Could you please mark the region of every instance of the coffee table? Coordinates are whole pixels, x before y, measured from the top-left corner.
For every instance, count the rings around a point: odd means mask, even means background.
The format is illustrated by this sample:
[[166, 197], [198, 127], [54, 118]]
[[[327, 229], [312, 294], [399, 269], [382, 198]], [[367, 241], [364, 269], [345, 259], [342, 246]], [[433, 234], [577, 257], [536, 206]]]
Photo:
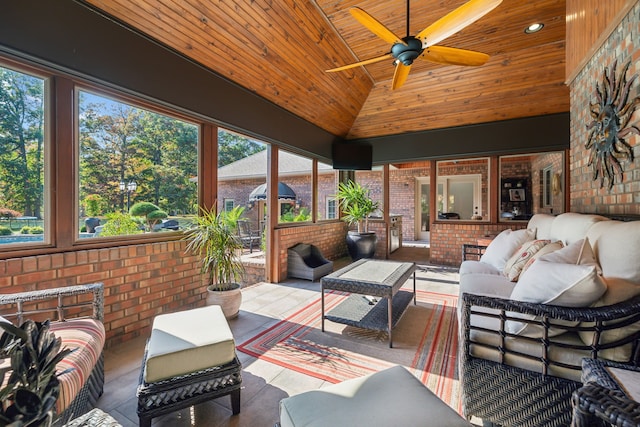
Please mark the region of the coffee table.
[[[366, 329], [384, 331], [388, 332], [389, 347], [392, 347], [392, 331], [412, 299], [416, 305], [416, 296], [415, 263], [366, 259], [361, 259], [326, 276], [321, 279], [321, 305], [322, 331], [324, 332], [324, 319], [339, 323]], [[325, 290], [333, 290], [351, 293], [349, 297], [325, 316]], [[413, 274], [413, 292], [399, 290], [403, 285]], [[377, 301], [369, 297], [381, 297]]]

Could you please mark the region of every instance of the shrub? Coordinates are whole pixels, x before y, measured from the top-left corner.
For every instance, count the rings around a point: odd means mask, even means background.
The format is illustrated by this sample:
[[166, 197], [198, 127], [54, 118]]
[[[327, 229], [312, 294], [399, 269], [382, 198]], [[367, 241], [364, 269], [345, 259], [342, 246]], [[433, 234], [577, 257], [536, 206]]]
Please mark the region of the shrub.
[[12, 230], [9, 227], [3, 226], [0, 225], [0, 236], [5, 236], [10, 235], [12, 234]]
[[30, 231], [31, 227], [29, 226], [24, 226], [20, 229], [19, 233], [22, 234], [30, 234]]
[[39, 226], [23, 226], [20, 231], [20, 234], [30, 234], [35, 235], [44, 233], [44, 231], [43, 227]]
[[123, 235], [138, 234], [142, 232], [139, 228], [138, 223], [133, 218], [126, 214], [117, 212], [119, 213], [115, 213], [107, 214], [107, 222], [103, 227], [100, 236], [116, 236]]
[[95, 217], [101, 215], [106, 207], [107, 203], [101, 195], [97, 194], [89, 194], [83, 201], [83, 206], [85, 210], [86, 215], [90, 217]]

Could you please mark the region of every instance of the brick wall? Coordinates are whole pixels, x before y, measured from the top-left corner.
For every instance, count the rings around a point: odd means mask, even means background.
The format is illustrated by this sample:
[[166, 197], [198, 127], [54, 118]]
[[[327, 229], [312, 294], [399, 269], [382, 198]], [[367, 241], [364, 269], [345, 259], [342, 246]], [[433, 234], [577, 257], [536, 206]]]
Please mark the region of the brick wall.
[[[624, 63], [631, 60], [631, 65], [627, 73], [627, 78], [640, 73], [640, 2], [636, 4], [571, 83], [570, 87], [571, 105], [571, 152], [570, 156], [571, 186], [570, 191], [571, 211], [587, 213], [620, 214], [640, 214], [640, 165], [638, 147], [640, 143], [640, 136], [632, 135], [626, 141], [634, 148], [636, 161], [623, 161], [624, 177], [622, 183], [616, 183], [609, 192], [607, 179], [604, 188], [600, 188], [599, 180], [594, 182], [592, 168], [588, 166], [589, 152], [584, 146], [588, 139], [587, 124], [591, 122], [590, 103], [595, 102], [595, 92], [596, 84], [601, 84], [604, 70], [610, 66], [614, 61], [618, 61], [618, 75]], [[640, 83], [637, 78], [631, 89], [631, 97], [640, 95]], [[636, 112], [630, 123], [637, 125], [640, 120], [640, 111]]]
[[148, 335], [153, 317], [158, 314], [177, 311], [204, 305], [205, 289], [202, 283], [197, 257], [184, 254], [184, 241], [174, 241], [113, 248], [82, 251], [0, 260], [0, 292], [17, 292], [98, 282], [103, 282], [105, 286], [105, 327], [109, 346], [140, 336]]
[[287, 278], [287, 249], [298, 243], [306, 243], [316, 245], [326, 258], [332, 260], [346, 256], [347, 254], [345, 239], [347, 228], [346, 223], [339, 221], [317, 224], [302, 225], [294, 227], [282, 228], [275, 230], [275, 238], [278, 242], [278, 273], [276, 281], [281, 281]]

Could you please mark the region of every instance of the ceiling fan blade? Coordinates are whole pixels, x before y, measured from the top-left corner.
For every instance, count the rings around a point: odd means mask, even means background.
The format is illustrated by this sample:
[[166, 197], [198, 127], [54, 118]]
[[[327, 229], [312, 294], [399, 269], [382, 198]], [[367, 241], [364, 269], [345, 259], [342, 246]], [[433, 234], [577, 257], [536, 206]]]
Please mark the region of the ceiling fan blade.
[[354, 7], [349, 10], [352, 16], [373, 33], [383, 40], [391, 44], [398, 43], [402, 43], [406, 45], [404, 41], [381, 23], [363, 10], [357, 7]]
[[477, 66], [483, 65], [486, 63], [490, 56], [484, 53], [469, 50], [439, 46], [430, 46], [423, 51], [419, 58], [425, 60], [437, 63], [448, 65]]
[[366, 60], [351, 64], [339, 67], [332, 69], [326, 70], [326, 72], [335, 72], [344, 70], [360, 66], [369, 65], [367, 64], [375, 63], [387, 59], [393, 59], [392, 55], [389, 53], [384, 55]]
[[479, 19], [499, 5], [503, 0], [471, 0], [449, 13], [432, 24], [419, 33], [416, 38], [422, 41], [424, 48], [436, 44]]
[[406, 66], [401, 62], [398, 62], [394, 73], [392, 85], [392, 90], [399, 89], [406, 81], [410, 71], [411, 67], [410, 65]]

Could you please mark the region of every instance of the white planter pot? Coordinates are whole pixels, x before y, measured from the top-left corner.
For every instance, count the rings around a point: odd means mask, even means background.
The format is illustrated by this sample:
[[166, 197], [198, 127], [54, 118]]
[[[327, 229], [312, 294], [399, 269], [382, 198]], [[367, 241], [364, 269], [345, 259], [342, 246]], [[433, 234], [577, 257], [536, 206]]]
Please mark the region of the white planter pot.
[[242, 300], [241, 286], [235, 283], [233, 288], [229, 290], [219, 291], [211, 290], [211, 286], [207, 287], [207, 292], [206, 305], [220, 305], [225, 316], [225, 318], [230, 319], [237, 317]]

